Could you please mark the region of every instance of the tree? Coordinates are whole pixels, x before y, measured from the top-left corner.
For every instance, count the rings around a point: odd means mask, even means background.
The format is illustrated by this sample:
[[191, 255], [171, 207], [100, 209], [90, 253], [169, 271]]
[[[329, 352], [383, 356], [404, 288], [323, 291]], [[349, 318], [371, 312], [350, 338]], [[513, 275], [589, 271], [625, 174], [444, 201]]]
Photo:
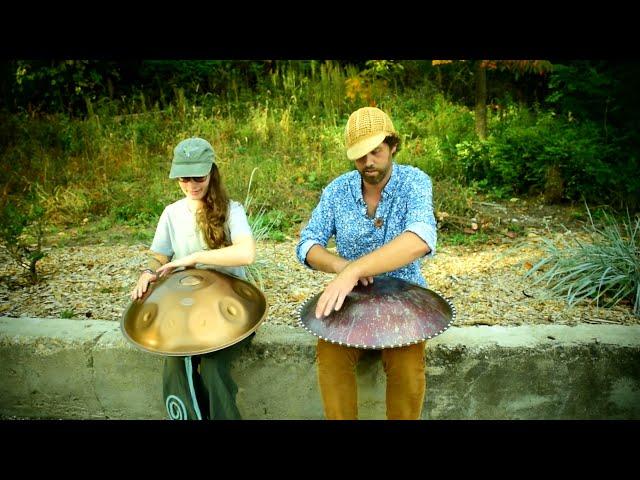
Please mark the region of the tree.
[[482, 61], [475, 61], [475, 130], [477, 135], [480, 140], [485, 140], [487, 135], [487, 109], [486, 104], [487, 94], [486, 67]]
[[70, 115], [86, 113], [87, 108], [87, 102], [91, 102], [109, 93], [114, 81], [120, 78], [117, 64], [111, 61], [89, 60], [18, 60], [12, 65], [15, 69], [13, 87], [14, 101], [16, 106], [22, 107], [31, 112], [65, 112]]
[[[473, 64], [475, 91], [475, 130], [477, 135], [480, 140], [484, 140], [487, 135], [487, 70], [498, 70], [511, 72], [517, 80], [521, 75], [530, 74], [539, 74], [543, 75], [547, 72], [552, 70], [552, 64], [546, 60], [472, 60]], [[449, 64], [455, 62], [452, 60], [433, 60], [431, 65], [436, 66]]]

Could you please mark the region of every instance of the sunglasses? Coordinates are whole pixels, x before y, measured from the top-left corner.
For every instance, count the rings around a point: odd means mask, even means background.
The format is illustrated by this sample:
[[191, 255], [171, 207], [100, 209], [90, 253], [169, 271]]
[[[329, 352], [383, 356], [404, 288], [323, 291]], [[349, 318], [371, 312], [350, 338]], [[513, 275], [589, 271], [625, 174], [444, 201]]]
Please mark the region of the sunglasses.
[[204, 175], [206, 176], [192, 177], [178, 177], [179, 182], [184, 183], [186, 183], [192, 180], [193, 181], [197, 183], [201, 183], [205, 181], [209, 175]]

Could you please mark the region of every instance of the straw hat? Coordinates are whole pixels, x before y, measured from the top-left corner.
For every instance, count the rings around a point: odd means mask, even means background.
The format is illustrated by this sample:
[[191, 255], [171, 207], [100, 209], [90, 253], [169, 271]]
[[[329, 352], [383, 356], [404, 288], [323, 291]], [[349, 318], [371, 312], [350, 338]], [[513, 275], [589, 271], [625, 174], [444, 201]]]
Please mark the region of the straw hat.
[[355, 160], [365, 155], [377, 147], [389, 135], [398, 135], [388, 115], [380, 109], [373, 107], [363, 107], [351, 114], [346, 125], [345, 136], [345, 140], [347, 151], [347, 157], [351, 160]]

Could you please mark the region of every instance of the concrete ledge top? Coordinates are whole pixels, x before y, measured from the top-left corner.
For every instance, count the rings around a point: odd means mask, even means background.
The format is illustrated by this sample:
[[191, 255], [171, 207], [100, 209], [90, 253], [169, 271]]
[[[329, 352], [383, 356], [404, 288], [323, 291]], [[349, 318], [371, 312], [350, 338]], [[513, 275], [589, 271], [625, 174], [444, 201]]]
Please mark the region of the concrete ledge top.
[[485, 326], [453, 327], [428, 342], [433, 345], [446, 344], [466, 344], [480, 347], [484, 345], [489, 346], [496, 346], [529, 348], [538, 346], [542, 344], [567, 343], [588, 343], [615, 344], [621, 346], [640, 346], [640, 325], [599, 325], [583, 324], [578, 326], [555, 325], [498, 326]]
[[[640, 346], [640, 325], [625, 326], [617, 325], [584, 325], [574, 326], [552, 325], [518, 326], [484, 326], [452, 327], [439, 336], [427, 341], [427, 348], [445, 348], [450, 345], [466, 345], [477, 349], [501, 347], [514, 348], [532, 348], [543, 345], [553, 345], [559, 343], [589, 343], [612, 344], [631, 347]], [[46, 340], [47, 348], [78, 343], [90, 343], [99, 348], [107, 348], [127, 342], [120, 331], [119, 322], [111, 321], [62, 319], [56, 318], [0, 317], [0, 342], [16, 344], [33, 342], [37, 339]], [[316, 337], [297, 327], [265, 323], [259, 327], [254, 343], [309, 346], [315, 344]]]

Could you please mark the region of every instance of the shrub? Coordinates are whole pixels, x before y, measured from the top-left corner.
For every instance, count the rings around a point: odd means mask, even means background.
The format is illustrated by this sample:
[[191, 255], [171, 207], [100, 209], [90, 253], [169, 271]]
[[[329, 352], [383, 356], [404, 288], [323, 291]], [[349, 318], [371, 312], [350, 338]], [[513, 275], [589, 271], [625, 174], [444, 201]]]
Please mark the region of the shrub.
[[609, 201], [632, 179], [620, 179], [612, 165], [619, 163], [616, 159], [614, 147], [606, 141], [601, 127], [589, 121], [578, 122], [574, 119], [560, 117], [551, 112], [530, 112], [525, 109], [509, 108], [505, 114], [492, 120], [491, 133], [485, 143], [475, 139], [462, 142], [456, 145], [458, 159], [464, 167], [466, 180], [485, 181], [488, 187], [503, 187], [514, 193], [544, 193], [548, 202], [552, 203], [565, 199], [572, 200]]
[[[35, 284], [38, 279], [36, 265], [45, 255], [42, 250], [42, 244], [44, 236], [45, 211], [34, 195], [30, 195], [24, 202], [18, 203], [11, 200], [6, 201], [0, 209], [0, 244], [19, 265], [27, 271], [30, 281]], [[35, 237], [35, 244], [28, 240], [29, 236]]]

